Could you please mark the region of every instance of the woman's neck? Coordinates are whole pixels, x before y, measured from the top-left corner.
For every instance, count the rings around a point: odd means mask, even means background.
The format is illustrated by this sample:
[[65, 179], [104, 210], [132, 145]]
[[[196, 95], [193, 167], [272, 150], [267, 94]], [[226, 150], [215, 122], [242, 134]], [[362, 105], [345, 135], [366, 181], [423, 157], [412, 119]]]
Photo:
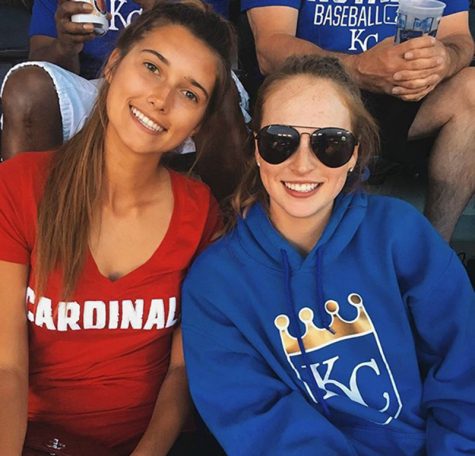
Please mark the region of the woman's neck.
[[137, 205], [152, 198], [157, 194], [156, 190], [168, 179], [168, 171], [160, 165], [160, 161], [161, 155], [157, 154], [140, 155], [130, 152], [126, 153], [112, 152], [105, 147], [105, 165], [103, 203], [104, 204], [113, 206], [117, 204], [129, 206]]
[[306, 255], [312, 250], [319, 240], [330, 218], [332, 209], [331, 207], [326, 210], [322, 213], [315, 214], [311, 216], [299, 218], [281, 214], [280, 211], [273, 211], [271, 206], [270, 211], [270, 218], [273, 224], [283, 237], [299, 251], [302, 255]]

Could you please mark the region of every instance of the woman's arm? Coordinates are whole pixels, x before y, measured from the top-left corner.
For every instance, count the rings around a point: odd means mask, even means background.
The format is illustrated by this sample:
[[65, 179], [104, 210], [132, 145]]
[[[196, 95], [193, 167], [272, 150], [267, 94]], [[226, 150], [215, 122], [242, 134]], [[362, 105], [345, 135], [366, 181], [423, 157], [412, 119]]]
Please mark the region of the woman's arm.
[[426, 456], [458, 456], [475, 453], [475, 293], [461, 262], [455, 253], [422, 215], [408, 206], [398, 216], [396, 241], [391, 242], [400, 289], [411, 316], [415, 334], [414, 338], [423, 385], [423, 394], [421, 406], [426, 418]]
[[173, 337], [170, 363], [168, 371], [157, 398], [153, 415], [145, 433], [131, 456], [157, 456], [166, 455], [176, 440], [182, 429], [184, 424], [189, 416], [191, 408], [191, 403], [184, 363], [181, 328], [177, 328], [174, 332]]
[[5, 456], [18, 456], [22, 450], [27, 423], [28, 369], [28, 342], [25, 303], [26, 288], [28, 269], [26, 265], [0, 261], [0, 304], [1, 308], [0, 329], [0, 455]]
[[461, 263], [453, 252], [452, 258], [442, 276], [434, 278], [431, 289], [419, 289], [409, 297], [410, 307], [418, 337], [418, 354], [422, 371], [425, 375], [422, 403], [422, 407], [427, 414], [427, 439], [426, 450], [428, 456], [434, 456], [475, 454], [475, 358], [474, 354], [475, 340], [475, 295]]

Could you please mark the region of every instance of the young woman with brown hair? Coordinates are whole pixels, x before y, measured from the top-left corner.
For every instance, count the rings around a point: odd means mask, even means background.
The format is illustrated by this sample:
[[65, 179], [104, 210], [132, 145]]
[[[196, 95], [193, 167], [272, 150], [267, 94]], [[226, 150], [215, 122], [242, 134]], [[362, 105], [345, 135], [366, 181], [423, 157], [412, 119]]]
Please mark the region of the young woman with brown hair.
[[358, 89], [336, 59], [307, 56], [289, 59], [280, 71], [268, 77], [261, 88], [255, 105], [253, 152], [246, 175], [234, 199], [235, 228], [203, 252], [190, 269], [183, 287], [183, 332], [186, 363], [192, 396], [203, 418], [229, 456], [298, 456], [461, 455], [475, 452], [475, 295], [460, 260], [417, 209], [393, 198], [365, 194], [358, 189], [360, 175], [377, 145], [377, 128], [361, 102]]
[[[202, 8], [180, 4], [162, 4], [145, 13], [124, 31], [105, 68], [105, 80], [92, 114], [83, 129], [55, 153], [25, 153], [0, 165], [0, 300], [4, 317], [0, 324], [0, 453], [4, 456], [20, 454], [27, 423], [42, 422], [94, 440], [120, 454], [149, 455], [166, 454], [181, 431], [190, 409], [178, 322], [180, 313], [180, 282], [193, 256], [208, 244], [220, 223], [216, 204], [206, 185], [171, 171], [161, 164], [162, 156], [199, 131], [206, 128], [231, 87], [230, 59], [235, 39], [227, 22], [217, 15]], [[233, 164], [233, 173], [239, 170], [239, 164]]]

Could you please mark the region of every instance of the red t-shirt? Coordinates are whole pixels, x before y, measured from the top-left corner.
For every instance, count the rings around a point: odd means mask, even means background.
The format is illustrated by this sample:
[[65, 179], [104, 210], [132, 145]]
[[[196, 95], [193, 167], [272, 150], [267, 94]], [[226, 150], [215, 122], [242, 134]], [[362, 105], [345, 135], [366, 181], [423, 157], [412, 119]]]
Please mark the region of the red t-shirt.
[[[59, 273], [55, 272], [50, 277], [42, 297], [35, 296], [31, 272], [27, 296], [27, 311], [29, 330], [29, 419], [56, 423], [70, 432], [94, 438], [111, 448], [141, 435], [147, 427], [159, 389], [168, 368], [172, 333], [180, 314], [180, 285], [187, 268], [198, 251], [208, 243], [220, 222], [217, 206], [206, 185], [170, 171], [174, 200], [174, 208], [169, 228], [163, 240], [150, 259], [137, 269], [114, 282], [101, 275], [89, 251], [74, 294], [68, 302], [61, 302]], [[35, 237], [38, 201], [41, 197], [52, 153], [24, 153], [0, 165], [0, 260], [27, 264], [33, 269], [35, 254]]]

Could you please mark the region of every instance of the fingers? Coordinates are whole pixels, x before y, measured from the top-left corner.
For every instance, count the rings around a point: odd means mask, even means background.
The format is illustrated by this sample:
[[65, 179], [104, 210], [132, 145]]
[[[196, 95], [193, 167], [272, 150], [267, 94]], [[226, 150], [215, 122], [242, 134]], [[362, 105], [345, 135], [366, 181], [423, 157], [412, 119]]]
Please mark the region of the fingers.
[[75, 23], [65, 19], [58, 24], [57, 29], [58, 35], [63, 34], [67, 34], [71, 40], [77, 42], [81, 42], [85, 41], [88, 37], [84, 36], [90, 34], [94, 32], [94, 28], [93, 24], [89, 23]]
[[406, 41], [398, 45], [400, 52], [404, 54], [424, 50], [429, 50], [435, 46], [437, 41], [434, 37], [427, 35], [415, 38]]
[[404, 101], [411, 102], [416, 102], [421, 100], [429, 94], [434, 88], [434, 86], [430, 86], [423, 91], [415, 94], [405, 95], [398, 97], [400, 98]]
[[434, 85], [434, 86], [438, 84], [441, 80], [441, 75], [435, 74], [429, 76], [425, 78], [409, 80], [410, 81], [400, 81], [397, 86], [393, 87], [392, 94], [398, 96], [402, 94], [406, 93], [406, 91], [420, 90], [428, 86]]
[[444, 59], [442, 55], [432, 55], [434, 56], [425, 57], [417, 58], [419, 59], [406, 60], [405, 69], [414, 71], [415, 70], [424, 70], [428, 69], [431, 70], [436, 68], [444, 64]]
[[408, 51], [403, 54], [404, 59], [410, 61], [422, 59], [426, 59], [430, 60], [442, 58], [443, 54], [442, 49], [438, 46], [434, 46], [430, 48], [424, 48]]
[[440, 69], [443, 62], [441, 58], [432, 58], [430, 59], [422, 59], [414, 61], [407, 62], [404, 64], [404, 68], [394, 73], [393, 77], [395, 81], [412, 79], [419, 77], [425, 77], [428, 75], [438, 71]]
[[[393, 90], [393, 94], [404, 101], [410, 101], [415, 102], [420, 100], [430, 93], [437, 85], [432, 84], [423, 88], [415, 89], [407, 89], [399, 87], [395, 87]], [[398, 93], [394, 93], [394, 89], [398, 88]]]
[[404, 68], [396, 72], [393, 76], [394, 80], [400, 88], [394, 87], [393, 94], [398, 96], [402, 94], [401, 89], [420, 89], [432, 85], [435, 87], [446, 75], [448, 64], [448, 55], [445, 46], [439, 41], [432, 37], [428, 36], [414, 39], [408, 41], [418, 41], [419, 44], [425, 45], [432, 42], [432, 46], [426, 47], [411, 48], [404, 52], [403, 56], [406, 62]]
[[401, 71], [396, 73], [393, 78], [396, 83], [401, 86], [410, 88], [414, 88], [430, 84], [437, 83], [441, 78], [441, 71], [437, 71], [437, 68], [430, 68], [430, 69], [414, 71]]
[[69, 0], [60, 0], [55, 16], [58, 39], [64, 47], [76, 49], [76, 46], [95, 38], [94, 29], [94, 25], [87, 23], [78, 23], [72, 22], [71, 17], [76, 14], [86, 14], [91, 12], [93, 8], [89, 3]]
[[[55, 16], [57, 31], [58, 35], [64, 34], [71, 35], [86, 35], [92, 33], [94, 29], [93, 24], [84, 24], [72, 22], [71, 17], [76, 14], [86, 14], [92, 12], [92, 5], [86, 2], [73, 1], [69, 0], [62, 0], [57, 9]], [[84, 37], [81, 41], [85, 41]]]

